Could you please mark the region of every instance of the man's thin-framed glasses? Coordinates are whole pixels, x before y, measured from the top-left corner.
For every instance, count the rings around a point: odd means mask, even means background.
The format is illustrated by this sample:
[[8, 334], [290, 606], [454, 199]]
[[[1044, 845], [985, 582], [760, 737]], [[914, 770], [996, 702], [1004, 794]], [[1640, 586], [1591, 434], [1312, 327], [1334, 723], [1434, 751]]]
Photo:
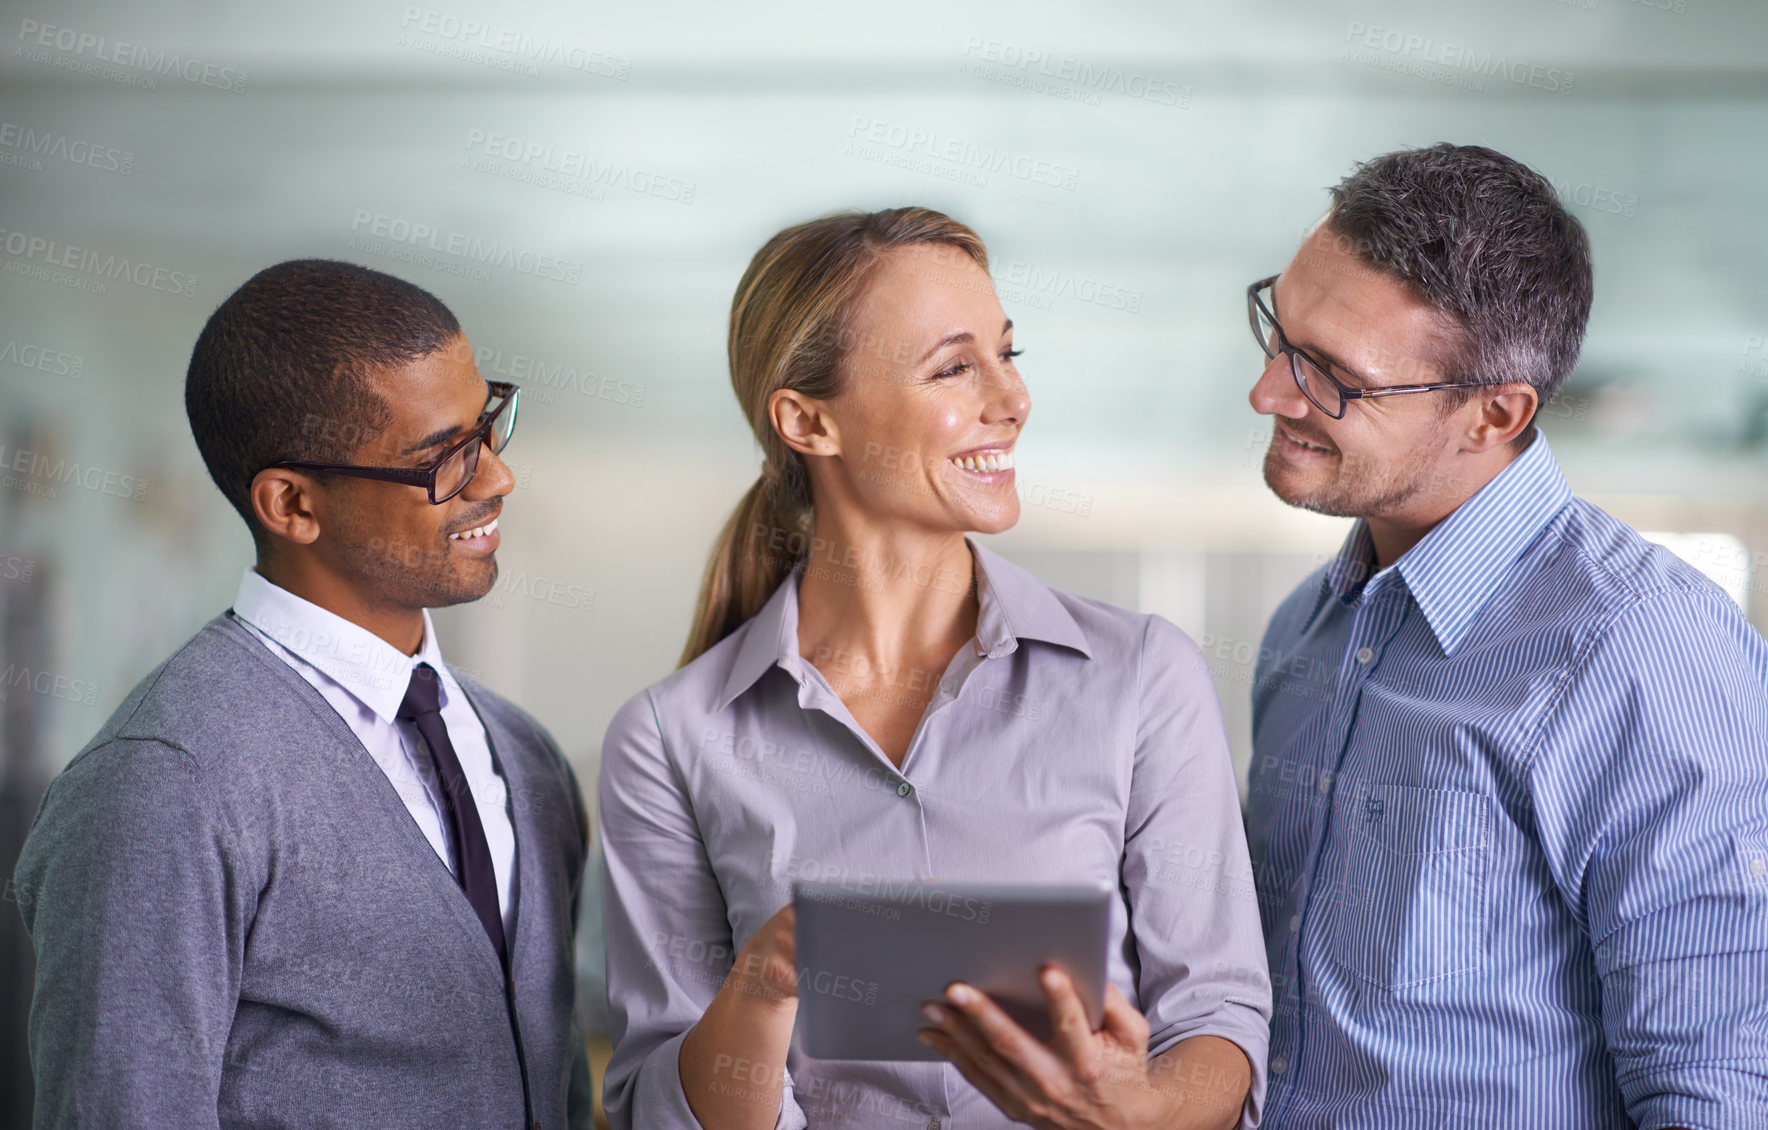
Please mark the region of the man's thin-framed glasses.
[[1249, 320], [1253, 331], [1268, 359], [1274, 359], [1282, 354], [1288, 355], [1294, 380], [1309, 402], [1330, 418], [1343, 419], [1347, 401], [1451, 389], [1484, 387], [1483, 382], [1467, 381], [1360, 388], [1348, 386], [1332, 376], [1327, 367], [1291, 343], [1284, 333], [1273, 311], [1275, 305], [1274, 290], [1269, 305], [1260, 292], [1271, 289], [1279, 276], [1274, 275], [1252, 283], [1247, 290]]
[[493, 454], [500, 454], [510, 441], [516, 421], [519, 386], [508, 382], [487, 382], [490, 394], [486, 408], [472, 432], [453, 444], [428, 465], [421, 468], [392, 468], [329, 464], [290, 460], [272, 464], [273, 468], [300, 469], [425, 487], [431, 504], [439, 505], [459, 494], [472, 480], [478, 468], [481, 448], [489, 446]]

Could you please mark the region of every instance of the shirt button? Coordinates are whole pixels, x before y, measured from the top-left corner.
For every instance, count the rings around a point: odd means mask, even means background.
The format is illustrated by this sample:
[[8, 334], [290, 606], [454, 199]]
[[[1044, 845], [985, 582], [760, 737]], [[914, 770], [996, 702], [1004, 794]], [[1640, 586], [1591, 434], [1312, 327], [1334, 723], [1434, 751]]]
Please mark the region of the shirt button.
[[940, 1130], [941, 1122], [937, 1119], [932, 1119], [927, 1124], [927, 1130]]
[[1318, 790], [1323, 794], [1329, 792], [1330, 788], [1330, 774], [1322, 774], [1318, 782]]
[[1270, 1063], [1270, 1070], [1272, 1074], [1279, 1075], [1285, 1073], [1288, 1065], [1285, 1058], [1280, 1056], [1273, 1059]]
[[1768, 872], [1768, 864], [1765, 864], [1763, 857], [1752, 858], [1749, 864], [1749, 868], [1751, 875], [1759, 877]]
[[1375, 654], [1373, 649], [1367, 646], [1358, 649], [1354, 656], [1359, 664], [1366, 665], [1372, 661]]
[[897, 794], [901, 797], [906, 797], [912, 792], [912, 787], [908, 782], [904, 782], [898, 785]]
[[1297, 932], [1301, 923], [1301, 916], [1298, 914], [1292, 916], [1289, 922], [1289, 929], [1293, 932]]

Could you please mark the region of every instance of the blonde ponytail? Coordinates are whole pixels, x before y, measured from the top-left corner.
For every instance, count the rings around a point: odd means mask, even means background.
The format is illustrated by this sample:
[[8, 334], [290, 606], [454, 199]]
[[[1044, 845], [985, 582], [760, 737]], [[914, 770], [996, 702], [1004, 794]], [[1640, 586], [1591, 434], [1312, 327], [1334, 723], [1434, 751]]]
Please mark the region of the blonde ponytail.
[[685, 666], [757, 613], [809, 549], [813, 519], [808, 471], [800, 455], [784, 443], [772, 426], [768, 400], [779, 389], [795, 389], [812, 398], [829, 399], [840, 393], [842, 363], [850, 347], [848, 322], [873, 270], [886, 252], [903, 246], [931, 243], [951, 245], [986, 269], [988, 256], [973, 230], [935, 210], [913, 207], [867, 213], [843, 212], [787, 228], [770, 239], [752, 259], [733, 298], [727, 347], [733, 389], [764, 452], [763, 474], [744, 495], [715, 541], [680, 664]]

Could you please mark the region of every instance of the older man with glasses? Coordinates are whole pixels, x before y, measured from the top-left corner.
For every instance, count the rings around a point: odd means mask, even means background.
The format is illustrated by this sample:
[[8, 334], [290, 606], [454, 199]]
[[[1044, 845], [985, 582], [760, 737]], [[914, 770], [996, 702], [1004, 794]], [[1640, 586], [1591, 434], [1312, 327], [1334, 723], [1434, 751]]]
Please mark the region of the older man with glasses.
[[[1263, 475], [1285, 503], [1355, 520], [1340, 554], [1283, 601], [1268, 629], [1255, 682], [1249, 828], [1275, 997], [1265, 1125], [1283, 1128], [1763, 1127], [1768, 1116], [1768, 646], [1724, 593], [1694, 570], [1570, 491], [1533, 419], [1575, 365], [1593, 292], [1587, 238], [1540, 175], [1488, 148], [1441, 145], [1376, 157], [1333, 189], [1331, 209], [1284, 272], [1248, 288], [1249, 320], [1267, 361], [1249, 399], [1275, 423]], [[1330, 671], [1325, 687], [1296, 672]]]

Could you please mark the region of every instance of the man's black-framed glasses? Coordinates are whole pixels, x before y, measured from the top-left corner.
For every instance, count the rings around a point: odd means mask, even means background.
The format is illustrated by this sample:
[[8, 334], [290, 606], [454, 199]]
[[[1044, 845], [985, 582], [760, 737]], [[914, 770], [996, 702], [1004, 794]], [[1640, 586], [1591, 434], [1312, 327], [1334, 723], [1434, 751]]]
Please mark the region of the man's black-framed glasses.
[[1448, 389], [1484, 387], [1481, 382], [1469, 381], [1359, 388], [1347, 386], [1331, 375], [1328, 368], [1289, 342], [1273, 312], [1275, 301], [1273, 290], [1268, 304], [1262, 292], [1270, 291], [1279, 276], [1274, 275], [1253, 283], [1247, 288], [1248, 312], [1252, 330], [1269, 360], [1287, 353], [1295, 382], [1308, 400], [1323, 413], [1332, 419], [1343, 419], [1347, 401]]
[[386, 468], [328, 464], [300, 461], [283, 461], [272, 465], [276, 468], [300, 469], [426, 487], [430, 504], [439, 505], [459, 494], [472, 480], [478, 468], [481, 449], [488, 446], [494, 454], [500, 454], [509, 443], [516, 422], [519, 387], [511, 382], [487, 382], [490, 393], [486, 408], [472, 432], [453, 444], [425, 468]]

